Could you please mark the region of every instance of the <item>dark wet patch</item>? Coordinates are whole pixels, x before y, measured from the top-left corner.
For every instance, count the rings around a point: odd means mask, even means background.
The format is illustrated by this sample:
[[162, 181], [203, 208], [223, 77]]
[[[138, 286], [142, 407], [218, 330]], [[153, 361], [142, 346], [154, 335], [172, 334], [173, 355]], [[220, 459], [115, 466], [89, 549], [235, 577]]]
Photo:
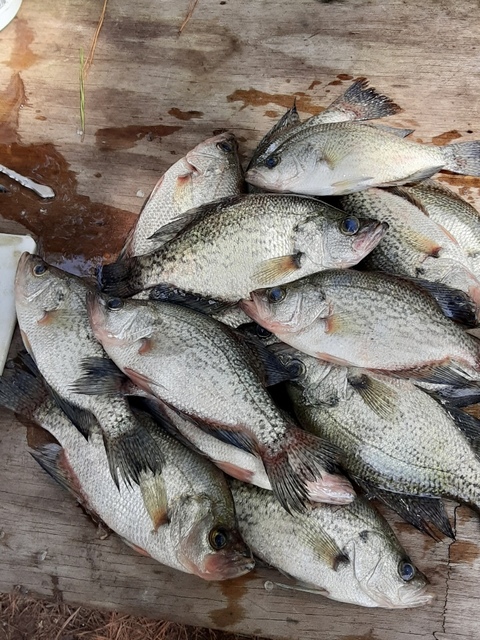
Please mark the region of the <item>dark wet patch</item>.
[[96, 145], [101, 149], [107, 151], [133, 148], [139, 141], [145, 139], [150, 142], [154, 141], [158, 141], [178, 131], [183, 127], [178, 126], [158, 125], [129, 125], [122, 127], [110, 127], [98, 129], [95, 134]]
[[187, 111], [183, 111], [178, 108], [174, 107], [167, 112], [174, 117], [178, 119], [183, 121], [187, 121], [193, 118], [200, 118], [205, 114], [201, 111], [193, 111], [195, 110]]
[[280, 115], [281, 114], [277, 111], [273, 110], [266, 110], [264, 114], [265, 116], [273, 118], [278, 118]]
[[308, 91], [312, 90], [316, 87], [315, 86], [321, 85], [321, 82], [317, 80], [315, 80], [309, 85], [308, 90]]
[[229, 627], [238, 623], [244, 619], [247, 610], [241, 604], [242, 599], [248, 591], [248, 583], [257, 578], [251, 573], [236, 579], [220, 582], [219, 585], [223, 595], [227, 601], [225, 607], [211, 611], [209, 615], [212, 622], [216, 627], [221, 628]]
[[459, 131], [455, 130], [451, 130], [446, 132], [445, 132], [432, 138], [432, 144], [439, 146], [442, 146], [458, 138], [462, 137], [462, 135]]
[[18, 71], [12, 75], [6, 88], [0, 92], [0, 140], [2, 144], [7, 145], [17, 141], [18, 137], [17, 133], [19, 116], [20, 110], [26, 102], [24, 84]]
[[276, 104], [287, 109], [291, 108], [296, 98], [297, 110], [314, 115], [321, 113], [325, 108], [313, 103], [316, 98], [309, 96], [304, 92], [299, 92], [292, 94], [271, 94], [252, 88], [247, 90], [237, 89], [227, 97], [227, 102], [243, 102], [241, 110], [249, 106], [265, 106], [271, 104]]
[[337, 74], [337, 78], [342, 81], [348, 81], [353, 79], [353, 76], [349, 74], [344, 74], [344, 73], [342, 74]]
[[480, 557], [480, 549], [479, 544], [468, 541], [462, 541], [458, 540], [450, 546], [450, 561], [457, 563], [473, 563], [476, 559]]

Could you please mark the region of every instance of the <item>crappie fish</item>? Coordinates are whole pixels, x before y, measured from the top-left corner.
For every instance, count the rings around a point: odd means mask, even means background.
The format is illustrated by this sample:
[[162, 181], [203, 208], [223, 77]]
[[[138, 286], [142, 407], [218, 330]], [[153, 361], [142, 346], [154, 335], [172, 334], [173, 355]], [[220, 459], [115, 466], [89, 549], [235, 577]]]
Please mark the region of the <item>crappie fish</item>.
[[238, 153], [238, 145], [234, 135], [230, 133], [223, 133], [202, 142], [168, 169], [158, 182], [143, 207], [121, 253], [120, 258], [141, 255], [155, 249], [157, 245], [150, 237], [163, 226], [178, 218], [187, 211], [216, 199], [239, 194], [244, 190], [243, 174]]
[[[275, 494], [285, 508], [302, 510], [308, 502], [307, 482], [317, 481], [327, 474], [330, 491], [337, 468], [334, 448], [298, 428], [277, 408], [264, 388], [266, 371], [261, 356], [227, 327], [200, 313], [173, 304], [134, 300], [106, 299], [92, 293], [88, 300], [90, 319], [94, 333], [116, 365], [140, 387], [185, 415], [216, 437], [261, 458]], [[283, 367], [276, 373], [273, 363], [269, 360], [270, 382], [285, 379]], [[337, 477], [343, 491], [347, 480]]]
[[295, 128], [269, 156], [257, 160], [246, 173], [246, 180], [255, 186], [272, 191], [297, 193], [322, 196], [347, 194], [377, 186], [391, 186], [420, 181], [442, 170], [446, 170], [466, 175], [480, 176], [480, 141], [452, 144], [442, 147], [417, 143], [400, 137], [390, 132], [357, 122], [338, 122]]
[[[166, 430], [182, 442], [208, 458], [225, 473], [232, 477], [271, 491], [272, 487], [261, 459], [251, 453], [219, 439], [202, 430], [191, 420], [185, 416], [181, 415], [159, 400], [149, 400], [144, 400], [147, 410], [163, 425]], [[355, 498], [355, 494], [348, 480], [342, 483], [338, 475], [323, 474], [318, 481], [306, 482], [308, 500], [313, 503], [318, 502], [324, 502], [332, 504], [347, 504]]]
[[407, 380], [389, 377], [349, 367], [344, 367], [321, 361], [285, 345], [276, 345], [271, 348], [291, 370], [296, 371], [296, 378], [288, 383], [288, 392], [293, 402], [296, 415], [306, 429], [330, 441], [343, 451], [342, 464], [351, 476], [372, 496], [378, 497], [407, 520], [423, 531], [432, 534], [430, 522], [449, 537], [454, 537], [440, 498], [447, 497], [480, 508], [480, 461], [478, 445], [480, 434], [480, 421], [458, 410], [446, 411], [436, 400]]
[[416, 201], [433, 221], [445, 228], [456, 240], [471, 262], [472, 270], [480, 278], [480, 215], [474, 207], [454, 192], [442, 184], [433, 180], [427, 180], [415, 185], [402, 187], [398, 193]]
[[258, 288], [292, 281], [310, 273], [332, 267], [347, 267], [356, 264], [376, 246], [385, 233], [387, 225], [375, 221], [353, 218], [330, 206], [313, 199], [294, 196], [255, 194], [234, 197], [206, 205], [190, 213], [190, 222], [182, 229], [168, 225], [159, 231], [166, 241], [165, 245], [151, 254], [135, 257], [104, 266], [101, 273], [102, 288], [107, 293], [124, 297], [161, 284], [172, 285], [182, 290], [226, 301], [236, 302]]
[[295, 103], [264, 137], [257, 147], [253, 155], [248, 168], [265, 155], [267, 156], [274, 151], [286, 135], [288, 136], [295, 126], [308, 126], [325, 123], [358, 120], [367, 120], [381, 118], [398, 113], [401, 108], [385, 95], [380, 94], [372, 87], [368, 87], [368, 81], [364, 78], [360, 78], [353, 83], [343, 94], [338, 97], [325, 109], [319, 114], [313, 116], [302, 123], [298, 114]]
[[275, 500], [270, 492], [232, 480], [231, 484], [240, 532], [256, 556], [297, 580], [298, 588], [323, 595], [331, 599], [367, 607], [402, 608], [415, 607], [430, 603], [434, 596], [427, 591], [428, 580], [413, 564], [385, 519], [367, 502], [360, 498], [343, 507], [323, 505], [304, 514], [287, 515]]
[[11, 379], [0, 378], [0, 404], [34, 419], [57, 439], [60, 444], [48, 444], [36, 450], [33, 456], [46, 471], [65, 488], [69, 490], [94, 518], [103, 522], [128, 544], [141, 553], [175, 569], [194, 574], [206, 580], [220, 580], [237, 577], [251, 570], [255, 566], [251, 554], [238, 532], [231, 494], [223, 476], [211, 463], [188, 450], [163, 431], [145, 414], [138, 414], [138, 418], [159, 444], [165, 456], [161, 474], [144, 473], [143, 485], [161, 483], [163, 490], [158, 506], [155, 530], [144, 505], [144, 495], [138, 485], [131, 485], [120, 479], [118, 489], [112, 480], [100, 430], [94, 427], [87, 442], [47, 393], [41, 382], [26, 372], [16, 371]]
[[480, 350], [478, 342], [443, 314], [441, 304], [454, 318], [456, 312], [463, 313], [465, 300], [454, 291], [436, 283], [428, 283], [436, 298], [415, 282], [379, 272], [360, 272], [352, 270], [332, 270], [319, 273], [289, 285], [253, 292], [250, 300], [245, 300], [240, 304], [247, 314], [286, 343], [309, 355], [338, 364], [355, 366], [368, 369], [393, 372], [398, 375], [416, 377], [438, 382], [462, 380], [480, 380]]
[[75, 382], [81, 374], [81, 364], [84, 359], [93, 357], [108, 358], [95, 338], [90, 326], [86, 308], [86, 294], [93, 289], [82, 279], [45, 263], [40, 257], [26, 252], [21, 257], [18, 265], [15, 283], [16, 312], [25, 347], [33, 358], [46, 381], [62, 402], [62, 406], [84, 435], [88, 435], [92, 427], [98, 423], [101, 427], [113, 479], [118, 483], [118, 471], [126, 479], [138, 482], [140, 472], [148, 470], [157, 471], [162, 455], [151, 435], [138, 423], [124, 398], [120, 396], [89, 396], [75, 391]]
[[468, 294], [480, 309], [480, 282], [472, 271], [470, 260], [451, 234], [429, 217], [412, 202], [401, 197], [396, 190], [391, 191], [373, 188], [368, 190], [340, 197], [340, 203], [347, 213], [363, 217], [367, 216], [388, 223], [389, 229], [382, 241], [367, 258], [365, 264], [370, 269], [378, 269], [398, 275], [404, 275], [443, 283]]

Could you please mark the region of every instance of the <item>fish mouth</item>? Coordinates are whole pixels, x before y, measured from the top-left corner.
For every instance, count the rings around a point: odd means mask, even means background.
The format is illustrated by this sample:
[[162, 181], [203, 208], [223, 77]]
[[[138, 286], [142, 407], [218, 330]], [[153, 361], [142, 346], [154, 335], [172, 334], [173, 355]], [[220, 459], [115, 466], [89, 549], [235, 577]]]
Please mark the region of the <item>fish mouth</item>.
[[428, 592], [428, 583], [416, 589], [413, 590], [406, 585], [401, 587], [398, 600], [393, 601], [383, 594], [376, 594], [374, 599], [378, 606], [384, 608], [393, 609], [414, 608], [430, 604], [435, 598], [435, 594]]
[[91, 327], [95, 337], [102, 345], [107, 344], [118, 344], [118, 341], [114, 335], [106, 329], [107, 319], [107, 315], [106, 302], [100, 294], [96, 292], [91, 291], [86, 294], [86, 305]]
[[194, 574], [205, 580], [212, 581], [231, 579], [242, 576], [255, 568], [255, 562], [251, 554], [247, 555], [237, 553], [225, 555], [219, 553], [215, 554], [210, 554], [206, 556], [202, 567], [195, 567]]
[[261, 326], [274, 333], [276, 333], [272, 327], [276, 324], [270, 320], [270, 315], [268, 311], [268, 307], [263, 301], [261, 293], [252, 292], [250, 295], [251, 299], [244, 299], [239, 302], [240, 308], [251, 318]]
[[356, 253], [360, 253], [364, 257], [374, 249], [385, 235], [389, 228], [388, 222], [371, 221], [365, 225], [355, 237], [353, 241], [353, 249]]

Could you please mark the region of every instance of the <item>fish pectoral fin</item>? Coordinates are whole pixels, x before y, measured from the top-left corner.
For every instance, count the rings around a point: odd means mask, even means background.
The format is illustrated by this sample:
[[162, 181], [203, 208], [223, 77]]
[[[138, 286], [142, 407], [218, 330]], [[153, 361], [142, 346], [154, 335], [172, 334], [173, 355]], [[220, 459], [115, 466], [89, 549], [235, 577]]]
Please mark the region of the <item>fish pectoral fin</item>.
[[265, 388], [271, 386], [293, 379], [292, 375], [275, 354], [262, 343], [261, 340], [233, 329], [228, 330], [242, 345], [246, 346], [252, 355], [251, 360], [254, 367], [260, 375]]
[[70, 389], [73, 393], [89, 395], [116, 395], [122, 392], [122, 388], [129, 379], [117, 366], [114, 362], [105, 357], [93, 357], [82, 360], [80, 367], [83, 375], [70, 385]]
[[426, 496], [416, 496], [394, 492], [382, 489], [362, 479], [354, 478], [357, 482], [364, 490], [369, 498], [377, 498], [398, 514], [407, 522], [436, 540], [440, 540], [437, 530], [446, 536], [454, 540], [455, 536], [445, 510], [443, 502], [441, 498]]
[[301, 267], [300, 259], [302, 254], [298, 252], [297, 254], [278, 257], [267, 260], [261, 262], [253, 275], [256, 285], [263, 286], [267, 286], [272, 285], [298, 271]]
[[388, 421], [393, 419], [396, 414], [398, 405], [398, 399], [396, 391], [382, 382], [366, 374], [355, 373], [355, 374], [348, 375], [347, 379], [352, 388], [361, 396], [366, 405], [382, 419]]
[[162, 283], [157, 285], [150, 290], [149, 295], [150, 300], [174, 303], [200, 312], [209, 315], [220, 313], [233, 306], [236, 303], [219, 301], [214, 299], [204, 297], [194, 293], [187, 292], [172, 285]]
[[277, 582], [272, 582], [272, 585], [281, 589], [290, 590], [309, 593], [316, 595], [324, 595], [329, 593], [327, 589], [321, 588], [307, 582], [301, 581], [292, 576], [286, 572], [282, 570], [276, 569], [288, 579], [294, 581], [294, 584], [288, 584]]
[[341, 565], [349, 562], [348, 556], [342, 551], [333, 538], [324, 531], [318, 528], [312, 533], [308, 527], [308, 520], [302, 530], [302, 535], [305, 541], [314, 552], [319, 559], [336, 571]]
[[139, 372], [128, 367], [124, 368], [124, 373], [141, 389], [150, 394], [152, 393], [151, 388], [152, 383], [153, 385], [153, 380], [146, 375]]
[[445, 165], [441, 164], [436, 166], [425, 169], [420, 170], [411, 174], [402, 180], [400, 184], [410, 184], [420, 182], [425, 179], [430, 177], [443, 169]]
[[162, 473], [143, 473], [140, 478], [139, 485], [145, 507], [151, 520], [155, 531], [161, 526], [169, 523], [168, 510], [167, 493]]

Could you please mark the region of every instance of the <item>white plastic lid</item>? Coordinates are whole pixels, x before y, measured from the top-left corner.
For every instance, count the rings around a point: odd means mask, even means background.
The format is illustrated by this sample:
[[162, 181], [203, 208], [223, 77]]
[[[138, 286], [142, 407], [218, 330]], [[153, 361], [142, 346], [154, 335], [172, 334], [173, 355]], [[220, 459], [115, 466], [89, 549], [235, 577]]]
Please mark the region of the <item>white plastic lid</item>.
[[13, 19], [16, 15], [21, 5], [22, 0], [0, 0], [0, 30], [7, 26]]
[[16, 317], [15, 307], [14, 286], [17, 264], [23, 252], [27, 251], [31, 253], [35, 253], [36, 247], [36, 243], [30, 236], [24, 235], [0, 234], [0, 349], [0, 376], [3, 371], [15, 327]]

